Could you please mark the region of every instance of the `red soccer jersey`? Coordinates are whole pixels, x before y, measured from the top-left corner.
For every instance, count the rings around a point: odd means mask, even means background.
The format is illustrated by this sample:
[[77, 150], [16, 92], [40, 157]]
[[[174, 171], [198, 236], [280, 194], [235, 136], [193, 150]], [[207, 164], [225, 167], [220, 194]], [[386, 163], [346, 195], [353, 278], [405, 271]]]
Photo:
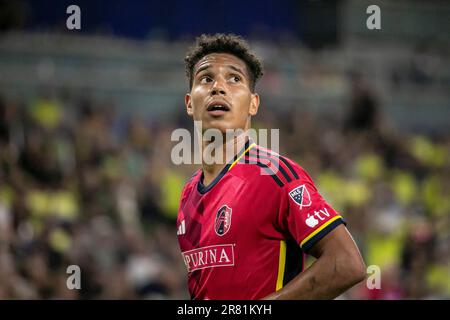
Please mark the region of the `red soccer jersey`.
[[177, 222], [179, 244], [188, 272], [188, 286], [192, 299], [260, 299], [281, 288], [303, 270], [303, 254], [320, 239], [344, 221], [328, 203], [322, 198], [308, 174], [297, 163], [248, 141], [244, 149], [226, 166], [212, 183], [206, 187], [202, 183], [203, 177], [201, 169], [188, 181], [182, 193]]

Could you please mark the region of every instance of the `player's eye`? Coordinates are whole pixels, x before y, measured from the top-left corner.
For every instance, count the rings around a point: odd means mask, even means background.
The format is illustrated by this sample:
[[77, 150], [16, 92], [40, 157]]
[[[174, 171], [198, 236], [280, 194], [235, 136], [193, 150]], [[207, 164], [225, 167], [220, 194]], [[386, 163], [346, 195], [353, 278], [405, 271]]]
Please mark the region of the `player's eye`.
[[200, 79], [200, 83], [203, 84], [205, 84], [210, 82], [213, 80], [208, 76], [202, 76]]
[[234, 75], [230, 78], [232, 82], [236, 82], [236, 83], [241, 81], [241, 77], [236, 75]]

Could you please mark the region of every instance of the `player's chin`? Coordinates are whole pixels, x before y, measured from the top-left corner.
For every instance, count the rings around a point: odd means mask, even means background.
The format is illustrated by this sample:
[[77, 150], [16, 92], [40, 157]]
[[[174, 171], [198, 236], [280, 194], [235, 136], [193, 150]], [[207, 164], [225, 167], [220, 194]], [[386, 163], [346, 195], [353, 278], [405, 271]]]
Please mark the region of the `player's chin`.
[[206, 120], [203, 122], [204, 126], [204, 129], [214, 129], [221, 132], [223, 134], [227, 132], [227, 130], [234, 130], [235, 126], [234, 127], [234, 122], [229, 120], [224, 117], [217, 117], [211, 118], [210, 116], [210, 118]]

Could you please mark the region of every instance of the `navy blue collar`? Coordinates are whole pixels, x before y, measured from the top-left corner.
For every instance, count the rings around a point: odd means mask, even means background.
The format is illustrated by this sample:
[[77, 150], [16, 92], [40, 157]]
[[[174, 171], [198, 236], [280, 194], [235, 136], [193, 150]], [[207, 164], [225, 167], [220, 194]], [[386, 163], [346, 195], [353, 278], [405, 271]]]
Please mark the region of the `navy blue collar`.
[[253, 142], [249, 139], [250, 140], [247, 140], [244, 146], [234, 157], [220, 172], [216, 177], [209, 185], [205, 186], [203, 183], [204, 179], [204, 175], [203, 170], [200, 178], [197, 184], [197, 190], [202, 194], [204, 194], [213, 188], [220, 180], [230, 169], [230, 168], [235, 161], [242, 156], [242, 155], [249, 147]]

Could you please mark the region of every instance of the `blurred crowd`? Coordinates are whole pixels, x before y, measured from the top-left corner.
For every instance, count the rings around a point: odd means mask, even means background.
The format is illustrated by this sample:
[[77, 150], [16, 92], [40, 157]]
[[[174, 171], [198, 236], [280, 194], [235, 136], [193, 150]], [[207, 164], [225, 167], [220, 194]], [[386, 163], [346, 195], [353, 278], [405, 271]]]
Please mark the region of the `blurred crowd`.
[[[180, 192], [185, 182], [197, 167], [188, 165], [174, 166], [170, 160], [170, 152], [175, 143], [170, 140], [171, 130], [181, 127], [192, 128], [192, 124], [182, 108], [170, 117], [159, 119], [118, 112], [113, 104], [97, 101], [86, 96], [78, 98], [48, 91], [28, 102], [2, 97], [0, 101], [0, 299], [189, 299], [186, 284], [186, 270], [178, 249], [175, 223]], [[300, 106], [279, 110], [263, 104], [253, 122], [255, 128], [280, 128], [280, 152], [296, 161], [310, 173], [324, 197], [344, 216], [368, 266], [375, 265], [381, 272], [381, 288], [369, 289], [364, 281], [343, 295], [339, 299], [367, 299], [450, 298], [450, 133], [402, 133], [390, 125], [380, 110], [376, 95], [356, 79], [348, 107], [339, 121], [334, 115], [310, 112]], [[81, 290], [67, 289], [69, 265], [78, 265], [81, 271]]]
[[[43, 95], [28, 105], [21, 102], [2, 100], [0, 106], [0, 299], [58, 299], [75, 298], [83, 299], [184, 298], [188, 297], [184, 279], [185, 271], [178, 249], [174, 224], [180, 191], [184, 182], [184, 173], [176, 172], [168, 165], [170, 158], [170, 131], [150, 121], [117, 116], [111, 105], [97, 105], [88, 99], [73, 101]], [[68, 278], [67, 269], [69, 265], [78, 265], [81, 271], [81, 290], [68, 290], [66, 284]]]

